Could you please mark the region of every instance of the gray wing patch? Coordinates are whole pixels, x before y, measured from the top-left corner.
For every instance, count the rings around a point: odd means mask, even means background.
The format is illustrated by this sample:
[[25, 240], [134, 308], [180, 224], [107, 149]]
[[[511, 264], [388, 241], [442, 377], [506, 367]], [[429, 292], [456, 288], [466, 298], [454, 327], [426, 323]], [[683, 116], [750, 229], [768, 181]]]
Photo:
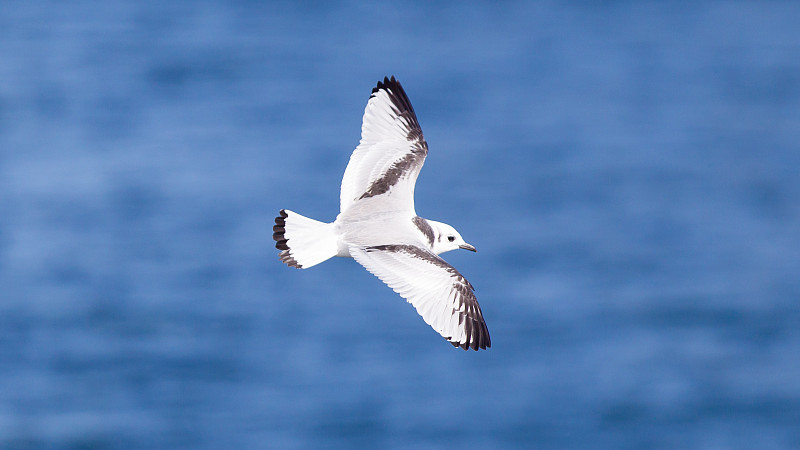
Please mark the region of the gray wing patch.
[[399, 180], [411, 172], [415, 168], [419, 166], [424, 157], [420, 158], [418, 153], [413, 149], [411, 153], [408, 154], [401, 159], [395, 162], [382, 176], [371, 183], [366, 192], [361, 195], [359, 199], [369, 198], [383, 194], [389, 191], [391, 187], [397, 184]]
[[455, 290], [458, 310], [453, 309], [452, 314], [459, 313], [459, 323], [464, 325], [466, 331], [467, 341], [461, 344], [451, 342], [455, 347], [459, 347], [465, 350], [471, 348], [475, 350], [491, 347], [490, 336], [474, 291], [474, 287], [451, 265], [431, 252], [412, 245], [391, 244], [366, 247], [367, 252], [377, 251], [396, 252], [402, 252], [441, 268], [448, 272], [453, 281], [453, 289]]
[[372, 92], [373, 97], [378, 91], [385, 91], [390, 99], [393, 111], [404, 124], [407, 131], [407, 140], [412, 143], [411, 152], [398, 160], [379, 178], [372, 182], [365, 192], [361, 195], [360, 199], [368, 198], [386, 193], [400, 180], [415, 170], [420, 168], [428, 152], [428, 148], [413, 108], [404, 90], [398, 81], [392, 76], [391, 80], [385, 77], [383, 82], [379, 82]]

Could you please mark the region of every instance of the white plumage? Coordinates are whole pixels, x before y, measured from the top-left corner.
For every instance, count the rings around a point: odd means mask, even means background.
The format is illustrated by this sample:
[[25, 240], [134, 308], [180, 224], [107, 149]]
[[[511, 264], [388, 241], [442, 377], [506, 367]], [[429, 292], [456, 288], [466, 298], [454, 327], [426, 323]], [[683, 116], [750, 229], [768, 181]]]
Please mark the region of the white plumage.
[[401, 85], [393, 78], [386, 78], [373, 89], [363, 117], [361, 141], [351, 156], [342, 181], [340, 199], [340, 213], [333, 223], [320, 222], [287, 210], [281, 210], [273, 230], [281, 260], [292, 267], [308, 268], [335, 256], [352, 257], [414, 306], [426, 323], [455, 346], [465, 349], [484, 349], [491, 346], [489, 334], [471, 284], [453, 267], [436, 255], [459, 248], [475, 251], [474, 247], [466, 243], [454, 228], [446, 224], [417, 217], [414, 206], [414, 187], [428, 149], [412, 106]]

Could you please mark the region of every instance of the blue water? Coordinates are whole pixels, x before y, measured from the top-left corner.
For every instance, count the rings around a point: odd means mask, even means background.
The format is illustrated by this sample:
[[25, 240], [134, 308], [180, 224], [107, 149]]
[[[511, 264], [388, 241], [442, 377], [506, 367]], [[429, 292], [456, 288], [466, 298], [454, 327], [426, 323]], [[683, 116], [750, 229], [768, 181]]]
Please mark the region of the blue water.
[[[800, 26], [800, 4], [793, 2], [531, 2], [471, 5], [409, 1], [383, 5], [301, 2], [293, 6], [258, 2], [109, 2], [32, 2], [5, 4], [0, 11], [0, 448], [800, 448]], [[273, 218], [281, 207], [329, 221], [338, 213], [338, 183], [358, 138], [364, 105], [375, 82], [392, 73], [400, 79], [413, 102], [431, 150], [417, 186], [417, 212], [454, 225], [479, 253], [453, 252], [445, 255], [475, 286], [493, 341], [490, 351], [464, 352], [447, 345], [405, 302], [351, 260], [336, 259], [303, 272], [281, 265], [271, 239]]]

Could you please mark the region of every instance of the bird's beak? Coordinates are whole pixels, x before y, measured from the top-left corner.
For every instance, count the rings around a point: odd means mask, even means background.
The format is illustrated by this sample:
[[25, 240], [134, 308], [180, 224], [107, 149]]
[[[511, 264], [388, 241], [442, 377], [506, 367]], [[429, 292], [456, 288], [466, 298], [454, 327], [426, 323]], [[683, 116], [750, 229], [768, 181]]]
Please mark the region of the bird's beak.
[[461, 245], [460, 244], [459, 248], [475, 252], [477, 251], [475, 247], [469, 244], [465, 243]]

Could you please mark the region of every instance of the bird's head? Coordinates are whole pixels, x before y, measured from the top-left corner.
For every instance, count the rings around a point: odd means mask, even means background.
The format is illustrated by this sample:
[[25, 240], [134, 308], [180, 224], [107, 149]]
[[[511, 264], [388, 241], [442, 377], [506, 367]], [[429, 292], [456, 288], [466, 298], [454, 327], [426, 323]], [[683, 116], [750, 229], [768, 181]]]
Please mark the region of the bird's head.
[[459, 233], [451, 226], [447, 224], [430, 220], [428, 222], [433, 230], [434, 236], [434, 241], [432, 247], [432, 251], [437, 254], [438, 254], [457, 249], [466, 249], [474, 252], [476, 251], [475, 247], [465, 242]]

